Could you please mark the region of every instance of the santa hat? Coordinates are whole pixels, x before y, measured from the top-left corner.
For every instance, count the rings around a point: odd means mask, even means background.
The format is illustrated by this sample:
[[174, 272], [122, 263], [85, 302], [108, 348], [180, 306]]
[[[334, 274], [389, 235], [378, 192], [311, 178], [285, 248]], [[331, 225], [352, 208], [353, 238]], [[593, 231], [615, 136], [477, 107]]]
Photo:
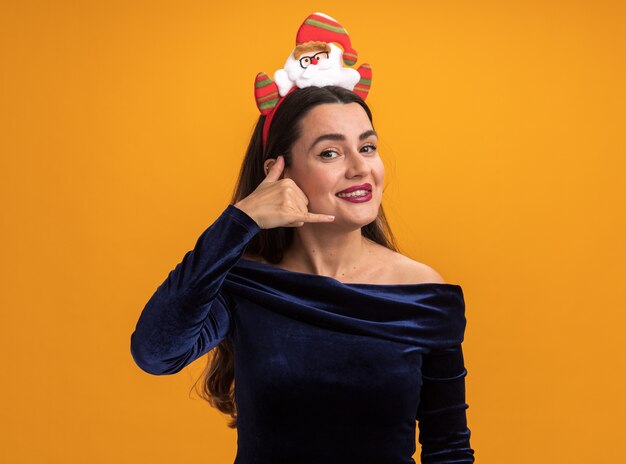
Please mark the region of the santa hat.
[[308, 16], [297, 32], [296, 41], [296, 45], [311, 41], [332, 42], [337, 43], [343, 47], [343, 62], [347, 65], [351, 66], [355, 64], [358, 58], [357, 53], [351, 46], [350, 39], [346, 30], [336, 20], [329, 16], [320, 12], [316, 12]]

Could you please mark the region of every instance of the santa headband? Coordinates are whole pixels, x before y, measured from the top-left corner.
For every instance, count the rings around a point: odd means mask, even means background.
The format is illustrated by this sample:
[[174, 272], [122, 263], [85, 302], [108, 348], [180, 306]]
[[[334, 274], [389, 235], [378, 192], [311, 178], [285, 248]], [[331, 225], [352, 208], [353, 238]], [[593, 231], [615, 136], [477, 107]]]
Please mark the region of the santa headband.
[[[263, 72], [258, 73], [255, 80], [255, 98], [257, 106], [262, 115], [266, 115], [263, 128], [263, 146], [266, 146], [270, 126], [276, 110], [288, 93], [300, 88], [314, 86], [337, 85], [353, 91], [365, 101], [371, 86], [372, 72], [370, 64], [363, 64], [357, 69], [343, 67], [343, 63], [352, 66], [356, 63], [358, 55], [352, 47], [347, 31], [334, 19], [320, 12], [316, 12], [308, 16], [298, 30], [296, 37], [296, 46], [287, 59], [284, 68], [276, 71], [273, 80]], [[340, 44], [341, 49], [334, 44]]]

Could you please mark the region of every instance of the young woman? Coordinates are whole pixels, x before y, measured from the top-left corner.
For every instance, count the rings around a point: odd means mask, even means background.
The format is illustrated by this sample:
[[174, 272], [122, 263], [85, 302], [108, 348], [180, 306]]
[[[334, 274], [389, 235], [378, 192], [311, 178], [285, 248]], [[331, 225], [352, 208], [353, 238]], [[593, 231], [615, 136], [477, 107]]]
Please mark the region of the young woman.
[[231, 203], [201, 235], [195, 246], [172, 271], [145, 306], [131, 337], [131, 352], [139, 367], [154, 375], [174, 374], [202, 355], [213, 350], [204, 385], [208, 401], [234, 419], [230, 426], [238, 429], [238, 449], [235, 463], [413, 463], [417, 419], [424, 463], [474, 463], [466, 417], [465, 370], [461, 345], [466, 323], [462, 287], [445, 282], [436, 271], [399, 253], [382, 209], [384, 167], [379, 155], [371, 111], [359, 95], [340, 86], [312, 86], [291, 91], [277, 108], [263, 144], [265, 115], [261, 115], [251, 140]]

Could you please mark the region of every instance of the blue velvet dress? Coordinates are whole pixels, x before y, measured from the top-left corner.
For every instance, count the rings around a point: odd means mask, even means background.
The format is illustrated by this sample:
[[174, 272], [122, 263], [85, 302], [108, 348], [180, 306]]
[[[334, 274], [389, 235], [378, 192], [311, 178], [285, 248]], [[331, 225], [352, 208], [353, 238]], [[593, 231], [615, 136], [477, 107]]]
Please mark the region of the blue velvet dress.
[[466, 417], [464, 360], [461, 346], [466, 323], [462, 287], [445, 283], [397, 284], [342, 283], [334, 278], [285, 270], [274, 266], [241, 258], [250, 239], [261, 229], [251, 217], [230, 204], [200, 236], [196, 244], [157, 289], [144, 308], [131, 336], [130, 351], [139, 368], [153, 375], [174, 374], [227, 338], [232, 339], [234, 350], [235, 391], [238, 419], [236, 464], [317, 464], [348, 463], [409, 464], [416, 449], [416, 420], [418, 421], [422, 463], [474, 463]]

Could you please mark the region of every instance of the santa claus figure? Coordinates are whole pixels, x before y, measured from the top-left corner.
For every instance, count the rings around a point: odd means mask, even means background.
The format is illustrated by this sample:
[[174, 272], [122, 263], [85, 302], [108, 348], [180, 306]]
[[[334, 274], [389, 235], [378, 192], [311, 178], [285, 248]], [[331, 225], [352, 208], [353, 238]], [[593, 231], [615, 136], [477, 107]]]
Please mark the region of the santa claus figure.
[[[363, 64], [357, 69], [344, 67], [343, 64], [354, 65], [357, 59], [357, 52], [352, 47], [347, 31], [335, 20], [327, 15], [317, 12], [309, 16], [300, 27], [296, 36], [296, 46], [289, 55], [283, 69], [276, 70], [273, 81], [264, 73], [258, 73], [255, 83], [255, 96], [258, 107], [262, 114], [268, 114], [289, 91], [295, 87], [300, 88], [315, 86], [337, 85], [353, 91], [365, 99], [370, 89], [372, 72], [369, 64]], [[339, 48], [335, 43], [339, 44], [343, 49]]]
[[294, 50], [289, 56], [283, 69], [277, 70], [274, 75], [274, 80], [278, 87], [281, 96], [285, 96], [291, 88], [295, 85], [299, 88], [314, 86], [337, 85], [352, 90], [362, 77], [357, 70], [350, 68], [343, 68], [342, 63], [342, 50], [332, 43], [317, 41], [309, 41], [296, 46]]

